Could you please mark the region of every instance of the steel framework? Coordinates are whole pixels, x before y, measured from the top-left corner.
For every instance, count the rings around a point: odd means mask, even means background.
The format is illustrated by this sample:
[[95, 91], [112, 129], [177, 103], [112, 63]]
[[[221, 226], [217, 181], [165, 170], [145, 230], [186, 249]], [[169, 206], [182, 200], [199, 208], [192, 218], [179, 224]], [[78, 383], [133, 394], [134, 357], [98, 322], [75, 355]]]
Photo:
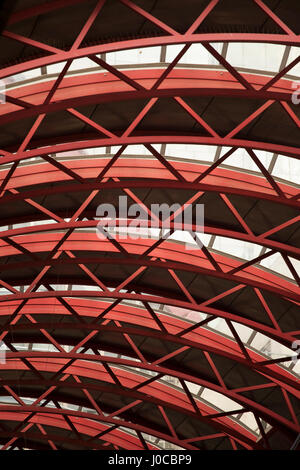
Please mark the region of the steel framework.
[[[291, 0], [292, 16], [279, 1], [243, 0], [240, 13], [235, 12], [234, 2], [218, 0], [189, 1], [183, 2], [139, 0], [55, 0], [34, 3], [28, 8], [13, 8], [0, 37], [0, 77], [7, 85], [6, 102], [0, 105], [0, 203], [1, 207], [0, 258], [0, 339], [6, 347], [6, 361], [0, 365], [0, 442], [3, 449], [159, 449], [166, 445], [186, 449], [290, 449], [299, 434], [299, 379], [293, 366], [296, 356], [292, 346], [299, 341], [300, 273], [299, 185], [275, 177], [260, 157], [262, 151], [287, 157], [292, 163], [299, 161], [299, 109], [293, 102], [294, 82], [291, 74], [300, 57], [282, 63], [279, 72], [272, 74], [241, 70], [229, 63], [224, 53], [218, 53], [215, 43], [283, 44], [287, 50], [300, 45], [300, 36], [292, 22], [299, 12], [299, 5]], [[103, 226], [104, 239], [98, 240], [96, 210], [100, 202], [116, 202], [119, 195], [125, 195], [149, 215], [151, 202], [180, 203], [181, 209], [186, 205], [205, 204], [205, 234], [261, 247], [258, 255], [247, 260], [202, 244], [192, 251], [171, 238], [178, 228], [174, 214], [171, 218], [169, 235], [128, 241]], [[120, 67], [110, 64], [105, 55], [111, 52], [181, 44], [183, 49], [167, 64]], [[217, 147], [216, 157], [212, 162], [171, 158], [165, 151], [170, 143]], [[179, 62], [193, 44], [200, 44], [218, 64], [216, 68], [179, 66]], [[246, 330], [253, 339], [257, 334], [286, 351], [275, 357], [253, 347], [250, 340], [243, 338]], [[57, 73], [19, 82], [16, 75], [54, 64], [62, 64]], [[257, 170], [251, 172], [225, 164], [243, 148]], [[289, 275], [273, 272], [259, 264], [273, 256], [280, 256]], [[95, 68], [70, 73], [71, 63], [80, 58], [89, 58]], [[99, 37], [101, 27], [114, 17], [120, 32], [108, 28], [106, 36]], [[219, 21], [224, 12], [238, 20], [235, 29]], [[41, 31], [53, 28], [53, 21], [62, 29], [49, 39]], [[132, 146], [143, 146], [143, 155], [135, 154]], [[222, 320], [228, 333], [213, 326]], [[118, 220], [119, 225], [127, 227], [129, 220]], [[67, 17], [72, 27], [62, 27]], [[189, 229], [194, 234], [197, 228], [194, 222]], [[75, 38], [73, 24], [79, 25]], [[93, 156], [88, 149], [98, 149]]]

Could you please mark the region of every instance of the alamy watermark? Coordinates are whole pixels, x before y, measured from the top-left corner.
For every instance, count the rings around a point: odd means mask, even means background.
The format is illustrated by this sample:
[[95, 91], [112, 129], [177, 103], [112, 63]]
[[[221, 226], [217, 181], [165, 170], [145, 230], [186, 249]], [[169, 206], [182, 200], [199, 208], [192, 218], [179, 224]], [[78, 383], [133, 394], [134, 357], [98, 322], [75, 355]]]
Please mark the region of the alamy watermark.
[[130, 204], [127, 196], [119, 196], [117, 207], [110, 203], [104, 203], [99, 205], [96, 212], [96, 219], [99, 220], [97, 227], [97, 234], [100, 239], [110, 238], [110, 233], [114, 232], [118, 234], [118, 239], [129, 239], [136, 240], [140, 238], [151, 237], [166, 239], [176, 232], [180, 233], [179, 241], [183, 241], [187, 249], [201, 248], [202, 244], [198, 235], [204, 232], [204, 204], [184, 204], [174, 203], [171, 205], [164, 203], [158, 204], [154, 203], [147, 207], [145, 205], [136, 203]]
[[7, 348], [4, 342], [2, 341], [0, 341], [0, 364], [5, 364], [6, 362], [6, 358]]
[[292, 349], [295, 350], [296, 354], [293, 356], [292, 361], [293, 364], [297, 364], [296, 363], [300, 358], [300, 340], [295, 340], [292, 344]]
[[6, 103], [6, 85], [5, 81], [0, 79], [0, 105]]
[[292, 89], [296, 90], [292, 93], [292, 102], [294, 105], [298, 105], [300, 102], [300, 81], [296, 82], [293, 82], [292, 85]]

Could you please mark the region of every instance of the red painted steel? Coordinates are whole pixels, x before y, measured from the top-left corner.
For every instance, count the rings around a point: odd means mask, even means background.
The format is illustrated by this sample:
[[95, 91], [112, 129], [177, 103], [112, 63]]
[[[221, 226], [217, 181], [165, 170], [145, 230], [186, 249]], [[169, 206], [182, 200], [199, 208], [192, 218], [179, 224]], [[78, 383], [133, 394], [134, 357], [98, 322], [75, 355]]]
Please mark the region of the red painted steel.
[[[18, 125], [27, 119], [31, 123], [17, 145], [3, 145], [0, 151], [0, 207], [27, 207], [16, 216], [2, 215], [0, 224], [9, 226], [0, 232], [1, 287], [0, 316], [4, 319], [0, 331], [0, 338], [7, 346], [6, 363], [0, 365], [2, 373], [0, 394], [14, 398], [18, 405], [0, 404], [0, 419], [16, 423], [9, 431], [1, 428], [0, 435], [3, 450], [22, 446], [22, 437], [38, 448], [85, 447], [95, 449], [156, 449], [158, 444], [148, 441], [147, 434], [187, 449], [198, 449], [197, 444], [224, 437], [233, 449], [271, 449], [271, 433], [282, 432], [292, 444], [300, 430], [295, 403], [300, 393], [298, 377], [283, 364], [294, 357], [291, 352], [275, 358], [253, 350], [242, 338], [236, 323], [290, 348], [300, 332], [270, 307], [268, 295], [292, 307], [300, 305], [300, 280], [292, 259], [300, 260], [300, 249], [281, 233], [299, 225], [299, 187], [276, 179], [260, 160], [257, 149], [299, 159], [300, 149], [289, 141], [278, 143], [275, 136], [266, 134], [259, 138], [240, 137], [239, 132], [276, 106], [280, 106], [290, 124], [299, 128], [299, 118], [291, 105], [294, 83], [283, 77], [299, 63], [300, 57], [286, 64], [273, 77], [238, 70], [214, 46], [214, 42], [270, 43], [299, 47], [299, 38], [290, 26], [261, 0], [252, 1], [282, 34], [244, 33], [198, 33], [197, 28], [213, 14], [220, 2], [211, 0], [195, 16], [186, 31], [180, 32], [131, 0], [118, 0], [121, 4], [157, 29], [155, 37], [112, 38], [106, 43], [85, 44], [85, 38], [108, 2], [99, 0], [87, 14], [68, 51], [23, 35], [18, 29], [18, 23], [55, 12], [59, 16], [61, 8], [79, 4], [78, 0], [54, 0], [36, 6], [13, 12], [2, 35], [12, 43], [33, 47], [42, 57], [25, 59], [0, 68], [0, 78], [66, 61], [58, 77], [8, 88], [6, 104], [0, 105], [0, 125]], [[213, 194], [221, 199], [239, 227], [227, 226], [216, 219], [204, 228], [206, 233], [261, 245], [262, 251], [254, 260], [238, 260], [204, 246], [193, 252], [162, 238], [125, 241], [116, 236], [100, 241], [95, 234], [96, 221], [89, 207], [101, 192], [122, 191], [150, 214], [138, 192], [140, 188], [155, 191], [192, 191], [187, 203], [193, 205], [204, 195]], [[257, 106], [223, 135], [195, 110], [188, 99], [203, 96], [257, 102]], [[170, 63], [163, 67], [121, 69], [106, 62], [104, 53], [129, 49], [182, 43], [182, 49]], [[206, 132], [207, 136], [172, 128], [140, 130], [139, 125], [163, 97], [171, 99]], [[126, 102], [129, 106], [137, 99], [144, 100], [139, 111], [123, 129], [113, 130], [85, 115], [79, 107], [93, 104]], [[211, 163], [181, 162], [164, 155], [152, 145], [181, 143], [229, 147], [219, 159]], [[258, 205], [271, 203], [278, 212], [291, 211], [291, 217], [281, 217], [263, 233], [256, 233], [233, 201], [235, 196]], [[49, 116], [58, 111], [69, 113], [88, 129], [81, 133], [72, 130], [39, 138], [37, 134]], [[191, 45], [200, 43], [220, 65], [221, 70], [175, 67]], [[252, 290], [266, 317], [251, 317], [222, 304], [232, 294], [239, 295], [246, 288]], [[230, 282], [230, 287], [199, 301], [180, 277], [189, 273], [215, 283]], [[239, 408], [224, 412], [208, 405], [189, 390], [189, 383], [204, 387], [234, 401]], [[244, 148], [257, 167], [257, 175], [219, 166], [239, 148]], [[212, 433], [191, 437], [179, 432], [170, 416], [176, 411], [184, 419], [195, 419], [198, 424], [210, 424]], [[257, 263], [274, 254], [280, 254], [291, 275], [290, 279], [257, 267]], [[121, 399], [130, 397], [130, 402], [104, 415], [94, 392], [115, 393]], [[139, 278], [152, 268], [160, 268], [175, 288], [154, 287], [151, 283], [139, 287]], [[202, 355], [213, 378], [200, 371], [186, 369], [180, 355], [194, 352]], [[100, 72], [68, 74], [72, 61], [86, 56], [105, 71]], [[64, 407], [62, 390], [82, 391], [81, 400], [91, 411], [85, 412]], [[40, 340], [58, 351], [18, 350], [14, 337], [33, 343], [38, 332]], [[119, 147], [112, 157], [95, 158], [80, 154], [80, 149]], [[65, 194], [72, 198], [74, 207], [66, 220], [65, 208], [54, 209], [48, 202]], [[160, 426], [139, 415], [136, 406], [144, 403], [153, 406], [161, 420]], [[141, 339], [171, 346], [151, 361]], [[115, 266], [119, 273], [115, 280], [97, 278], [95, 264]], [[250, 411], [256, 421], [260, 437], [233, 417]], [[126, 147], [134, 144], [143, 145], [151, 156], [136, 158], [124, 154]], [[208, 329], [217, 317], [224, 320], [231, 334], [230, 338]], [[235, 369], [230, 380], [218, 361], [231, 361]], [[6, 376], [11, 371], [27, 371], [33, 378]], [[182, 388], [175, 388], [163, 380], [165, 376], [174, 377]], [[269, 392], [263, 403], [253, 393], [264, 388]], [[99, 352], [95, 341], [100, 332], [107, 339]], [[34, 404], [27, 405], [17, 386], [22, 386]], [[282, 408], [271, 400], [274, 390], [281, 394]], [[56, 284], [48, 277], [53, 267], [59, 272]], [[238, 367], [245, 371], [244, 386], [240, 385]], [[72, 267], [80, 269], [83, 275], [73, 276]], [[37, 396], [34, 387], [43, 385], [43, 392]], [[63, 152], [74, 152], [74, 158], [68, 160]], [[123, 341], [127, 345], [126, 358], [122, 357]], [[73, 434], [64, 439], [61, 434], [63, 429]], [[179, 227], [171, 220], [171, 233]], [[135, 301], [136, 307], [125, 305], [126, 301]], [[35, 226], [17, 226], [35, 221]], [[61, 290], [60, 283], [67, 284], [67, 290]], [[264, 422], [272, 427], [267, 431]]]

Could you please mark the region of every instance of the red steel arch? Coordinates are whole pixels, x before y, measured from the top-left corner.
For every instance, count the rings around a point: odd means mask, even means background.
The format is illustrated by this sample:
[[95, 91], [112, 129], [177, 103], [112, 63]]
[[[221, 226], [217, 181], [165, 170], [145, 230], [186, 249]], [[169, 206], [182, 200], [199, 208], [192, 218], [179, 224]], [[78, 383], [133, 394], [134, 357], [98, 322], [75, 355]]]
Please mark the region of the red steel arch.
[[[300, 391], [294, 346], [299, 340], [300, 275], [299, 184], [275, 176], [273, 169], [279, 154], [296, 166], [299, 159], [299, 107], [294, 103], [295, 79], [293, 73], [300, 57], [286, 60], [291, 48], [300, 47], [297, 25], [298, 1], [291, 0], [290, 10], [280, 1], [244, 0], [238, 13], [232, 1], [212, 0], [178, 2], [142, 0], [57, 0], [46, 2], [11, 2], [10, 13], [0, 37], [0, 77], [6, 83], [6, 101], [0, 105], [0, 287], [0, 339], [6, 348], [5, 359], [0, 365], [0, 444], [3, 450], [17, 448], [47, 449], [156, 450], [170, 445], [177, 449], [290, 449], [299, 434]], [[118, 197], [124, 195], [146, 213], [151, 213], [151, 203], [205, 205], [204, 233], [210, 241], [191, 250], [179, 239], [170, 237], [181, 229], [172, 217], [169, 235], [125, 240], [105, 222], [105, 237], [99, 238], [96, 210], [99, 203], [110, 202], [118, 207]], [[240, 43], [273, 44], [286, 47], [278, 72], [245, 69], [232, 65], [225, 52], [230, 43]], [[160, 63], [113, 65], [106, 54], [160, 46]], [[180, 63], [182, 57], [196, 43], [215, 61], [215, 65]], [[247, 258], [232, 248], [226, 251], [214, 248], [214, 240], [220, 239], [259, 248], [257, 255]], [[200, 156], [188, 159], [183, 150], [179, 157], [168, 153], [168, 145], [196, 145]], [[229, 164], [242, 148], [256, 170]], [[273, 271], [260, 263], [278, 255], [286, 268]], [[167, 63], [166, 47], [181, 45], [181, 50]], [[91, 68], [70, 69], [77, 59], [89, 59]], [[128, 226], [133, 219], [117, 219], [117, 227]], [[271, 156], [269, 168], [263, 162], [262, 151]], [[199, 229], [194, 218], [188, 230], [196, 233]], [[53, 38], [53, 21], [62, 26]], [[266, 349], [255, 345], [255, 338], [266, 344]], [[208, 158], [210, 148], [216, 148], [215, 158]], [[53, 75], [48, 67], [60, 63]], [[222, 21], [232, 16], [233, 26]], [[267, 351], [276, 347], [277, 357]], [[217, 43], [224, 43], [219, 53]]]

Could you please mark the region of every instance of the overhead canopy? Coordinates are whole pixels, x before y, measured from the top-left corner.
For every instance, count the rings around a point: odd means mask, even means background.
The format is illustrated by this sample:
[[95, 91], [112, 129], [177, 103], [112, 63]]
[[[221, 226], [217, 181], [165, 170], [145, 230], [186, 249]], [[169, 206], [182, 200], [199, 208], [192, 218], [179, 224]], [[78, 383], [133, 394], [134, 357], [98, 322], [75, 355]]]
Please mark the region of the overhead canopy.
[[[290, 449], [299, 435], [300, 254], [299, 129], [299, 1], [263, 0], [230, 0], [160, 0], [61, 0], [51, 1], [21, 0], [4, 4], [0, 42], [0, 78], [5, 89], [5, 102], [0, 105], [0, 323], [1, 327], [0, 442], [2, 449], [262, 449]], [[174, 213], [167, 232], [159, 219], [154, 228], [149, 221], [153, 204], [177, 205], [178, 215], [191, 205], [193, 215], [188, 228], [183, 231]], [[128, 205], [138, 204], [144, 220], [140, 233], [132, 228], [133, 215], [124, 218], [119, 203], [125, 195]], [[104, 221], [96, 215], [99, 204], [114, 204], [117, 220]], [[196, 204], [204, 206], [204, 226], [199, 227]]]

